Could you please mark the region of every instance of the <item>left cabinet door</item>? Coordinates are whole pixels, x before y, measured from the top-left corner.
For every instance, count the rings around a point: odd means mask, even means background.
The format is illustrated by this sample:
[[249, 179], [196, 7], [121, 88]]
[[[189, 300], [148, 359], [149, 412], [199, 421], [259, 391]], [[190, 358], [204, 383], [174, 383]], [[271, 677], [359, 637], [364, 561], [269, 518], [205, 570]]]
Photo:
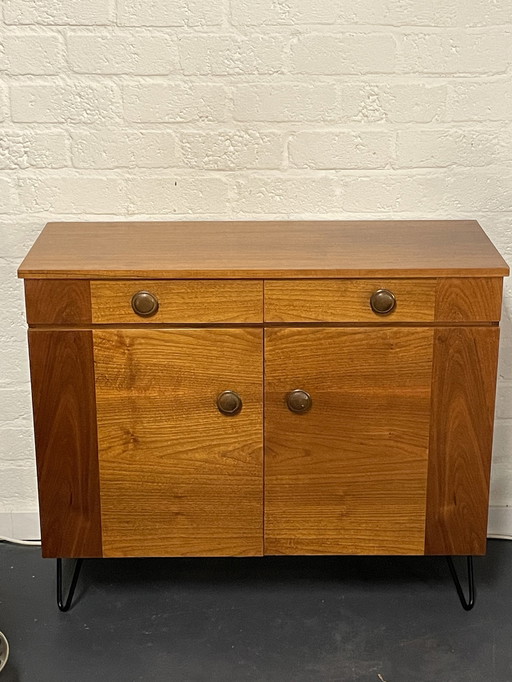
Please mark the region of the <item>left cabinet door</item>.
[[[263, 542], [262, 437], [262, 331], [255, 329], [97, 329], [84, 333], [90, 334], [94, 369], [94, 405], [97, 436], [97, 460], [103, 556], [194, 556], [261, 555]], [[242, 409], [231, 417], [221, 413], [217, 406], [217, 396], [224, 391], [236, 391], [242, 402]], [[85, 438], [71, 413], [66, 416], [67, 400], [58, 403], [69, 430], [68, 439]], [[73, 334], [73, 331], [36, 331], [31, 334]], [[65, 525], [69, 510], [63, 506], [59, 522]], [[79, 456], [79, 448], [73, 446], [71, 456]], [[57, 364], [46, 372], [59, 372]], [[43, 498], [47, 494], [43, 485], [39, 491]]]

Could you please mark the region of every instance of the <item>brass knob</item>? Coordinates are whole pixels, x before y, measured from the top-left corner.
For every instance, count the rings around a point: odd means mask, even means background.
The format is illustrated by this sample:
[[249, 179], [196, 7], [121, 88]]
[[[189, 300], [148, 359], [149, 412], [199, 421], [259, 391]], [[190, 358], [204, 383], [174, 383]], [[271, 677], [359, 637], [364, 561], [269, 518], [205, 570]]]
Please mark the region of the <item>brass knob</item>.
[[309, 393], [303, 390], [297, 389], [293, 390], [287, 394], [286, 399], [287, 405], [290, 411], [301, 414], [306, 412], [310, 410], [312, 405], [312, 399]]
[[379, 289], [372, 294], [370, 300], [370, 304], [373, 311], [378, 314], [385, 315], [391, 313], [396, 306], [396, 299], [393, 293], [386, 289]]
[[154, 295], [147, 291], [139, 291], [133, 295], [131, 302], [132, 308], [137, 315], [144, 317], [149, 317], [154, 315], [158, 311], [159, 305], [157, 298]]
[[235, 391], [227, 390], [220, 393], [217, 398], [217, 407], [221, 413], [227, 416], [233, 416], [239, 413], [242, 408], [242, 401], [239, 395]]

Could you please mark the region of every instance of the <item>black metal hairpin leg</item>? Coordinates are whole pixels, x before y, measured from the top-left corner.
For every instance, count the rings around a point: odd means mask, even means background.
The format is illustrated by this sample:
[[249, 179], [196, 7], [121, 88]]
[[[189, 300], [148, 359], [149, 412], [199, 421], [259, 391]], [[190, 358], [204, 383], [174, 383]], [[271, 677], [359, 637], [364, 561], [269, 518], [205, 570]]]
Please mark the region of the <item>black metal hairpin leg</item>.
[[468, 589], [468, 598], [466, 598], [462, 588], [461, 583], [454, 564], [453, 559], [450, 555], [446, 557], [452, 578], [454, 582], [459, 599], [464, 610], [468, 611], [473, 608], [475, 601], [475, 588], [473, 564], [473, 556], [467, 556]]
[[63, 593], [62, 568], [62, 559], [57, 558], [57, 601], [58, 607], [61, 611], [65, 612], [69, 610], [71, 605], [80, 572], [82, 565], [83, 559], [78, 559], [76, 560], [67, 596], [64, 602]]

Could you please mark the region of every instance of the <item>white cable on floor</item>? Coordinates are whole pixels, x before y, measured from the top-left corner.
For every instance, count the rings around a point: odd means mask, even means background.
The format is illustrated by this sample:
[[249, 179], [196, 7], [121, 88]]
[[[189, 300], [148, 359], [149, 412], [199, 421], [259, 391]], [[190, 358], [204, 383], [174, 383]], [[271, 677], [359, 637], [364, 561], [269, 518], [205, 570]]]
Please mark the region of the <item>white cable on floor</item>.
[[0, 631], [0, 672], [4, 668], [6, 664], [9, 657], [9, 644], [5, 635]]
[[512, 540], [512, 536], [511, 535], [503, 534], [490, 534], [486, 537], [489, 539], [495, 539]]
[[23, 540], [4, 536], [0, 536], [0, 542], [5, 542], [13, 544], [28, 546], [41, 546], [41, 540]]

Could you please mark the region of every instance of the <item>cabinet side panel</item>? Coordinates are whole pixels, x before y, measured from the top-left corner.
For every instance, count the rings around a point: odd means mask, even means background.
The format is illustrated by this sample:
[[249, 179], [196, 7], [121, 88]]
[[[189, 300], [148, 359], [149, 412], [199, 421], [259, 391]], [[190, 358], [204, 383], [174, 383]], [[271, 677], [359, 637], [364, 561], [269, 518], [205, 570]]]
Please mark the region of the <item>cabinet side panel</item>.
[[458, 327], [436, 330], [434, 342], [432, 405], [428, 479], [425, 554], [484, 554], [486, 549], [487, 518], [499, 335], [499, 327]]
[[43, 557], [95, 557], [102, 556], [97, 440], [92, 331], [55, 331], [29, 330], [29, 341], [39, 497]]
[[454, 277], [438, 279], [436, 298], [435, 319], [440, 322], [447, 321], [459, 322], [470, 321], [499, 321], [501, 316], [502, 293], [503, 283], [502, 278], [455, 278]]
[[26, 279], [25, 284], [25, 300], [27, 320], [30, 325], [41, 324], [49, 325], [54, 324], [67, 325], [91, 323], [91, 303], [90, 282], [86, 280], [54, 280]]

